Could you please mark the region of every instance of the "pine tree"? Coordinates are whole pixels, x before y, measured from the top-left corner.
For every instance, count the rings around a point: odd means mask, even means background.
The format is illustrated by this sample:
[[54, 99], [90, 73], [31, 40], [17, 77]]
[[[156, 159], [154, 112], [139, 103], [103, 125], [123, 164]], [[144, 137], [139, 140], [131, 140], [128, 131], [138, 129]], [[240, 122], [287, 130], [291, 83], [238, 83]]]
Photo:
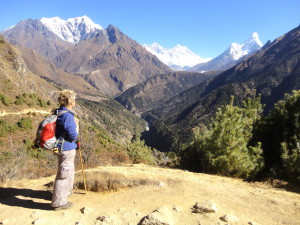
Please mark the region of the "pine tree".
[[[277, 167], [283, 170], [283, 174], [287, 177], [289, 181], [294, 183], [300, 186], [300, 90], [294, 91], [292, 95], [286, 94], [283, 100], [279, 101], [275, 106], [275, 107], [269, 114], [266, 120], [266, 128], [265, 130], [269, 132], [268, 136], [265, 140], [264, 146], [266, 146], [267, 153], [266, 156], [268, 158], [272, 158], [274, 154], [280, 156], [281, 161], [279, 159], [271, 161], [273, 164], [270, 165], [273, 167]], [[268, 149], [267, 146], [272, 146], [272, 149]]]
[[146, 143], [142, 140], [140, 140], [140, 136], [134, 136], [131, 141], [131, 142], [127, 144], [127, 152], [129, 156], [133, 161], [135, 163], [144, 163], [152, 165], [154, 165], [156, 164], [155, 159], [153, 155], [153, 149], [152, 149], [144, 144]]
[[247, 145], [252, 137], [253, 123], [259, 118], [262, 111], [262, 106], [260, 103], [260, 97], [252, 99], [248, 99], [243, 102], [243, 109], [233, 105], [234, 97], [232, 96], [230, 104], [218, 109], [214, 118], [207, 131], [204, 135], [199, 136], [187, 152], [196, 151], [198, 156], [200, 170], [204, 172], [214, 173], [229, 176], [248, 178], [252, 177], [262, 168], [263, 164], [262, 152], [260, 143], [253, 147]]

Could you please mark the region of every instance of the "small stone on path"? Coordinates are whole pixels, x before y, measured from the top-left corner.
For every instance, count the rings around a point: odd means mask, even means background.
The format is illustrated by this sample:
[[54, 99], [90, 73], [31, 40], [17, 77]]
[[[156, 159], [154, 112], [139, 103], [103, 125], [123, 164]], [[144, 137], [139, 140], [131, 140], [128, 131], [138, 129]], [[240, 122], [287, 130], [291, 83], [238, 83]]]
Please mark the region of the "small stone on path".
[[192, 207], [193, 213], [215, 213], [217, 210], [216, 204], [210, 200], [208, 200], [200, 203], [196, 202], [196, 204]]
[[225, 221], [223, 222], [235, 223], [239, 220], [238, 219], [236, 216], [232, 215], [225, 215], [221, 217], [220, 216], [220, 220]]
[[2, 225], [7, 224], [10, 222], [10, 219], [5, 219], [1, 222], [0, 223], [0, 224], [4, 224]]
[[79, 210], [84, 214], [86, 214], [92, 211], [92, 209], [88, 207], [84, 207], [81, 209]]
[[48, 224], [47, 221], [48, 220], [42, 219], [38, 219], [33, 222], [32, 223], [32, 224], [37, 225], [44, 225]]

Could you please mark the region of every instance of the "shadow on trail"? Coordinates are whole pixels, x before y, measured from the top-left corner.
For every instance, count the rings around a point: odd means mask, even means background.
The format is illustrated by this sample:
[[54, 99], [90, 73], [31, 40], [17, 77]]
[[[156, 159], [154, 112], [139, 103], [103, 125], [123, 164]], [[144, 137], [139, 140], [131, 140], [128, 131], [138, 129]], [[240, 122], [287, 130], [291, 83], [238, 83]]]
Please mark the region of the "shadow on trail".
[[[21, 207], [33, 209], [50, 210], [52, 210], [51, 203], [52, 193], [49, 191], [32, 190], [30, 189], [6, 188], [0, 187], [0, 203], [5, 205]], [[49, 203], [43, 203], [34, 201], [34, 199], [38, 199], [49, 200]], [[32, 199], [23, 199], [25, 198], [34, 198]]]

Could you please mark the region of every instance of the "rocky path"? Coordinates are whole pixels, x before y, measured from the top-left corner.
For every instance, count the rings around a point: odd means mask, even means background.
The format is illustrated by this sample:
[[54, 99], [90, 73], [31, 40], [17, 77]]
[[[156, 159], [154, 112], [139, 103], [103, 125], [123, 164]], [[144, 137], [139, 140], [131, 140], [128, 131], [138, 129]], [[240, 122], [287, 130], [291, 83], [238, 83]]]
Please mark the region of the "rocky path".
[[[0, 189], [0, 223], [5, 224], [30, 224], [107, 225], [200, 225], [223, 225], [227, 224], [250, 225], [276, 225], [281, 224], [300, 225], [300, 194], [277, 189], [262, 183], [247, 183], [237, 179], [193, 173], [185, 171], [140, 165], [131, 165], [115, 167], [102, 167], [86, 170], [88, 192], [86, 196], [83, 190], [77, 189], [70, 199], [75, 204], [73, 208], [63, 211], [51, 211], [50, 203], [53, 177], [44, 178], [37, 180], [22, 181], [3, 184]], [[76, 175], [76, 187], [82, 187], [81, 170]]]

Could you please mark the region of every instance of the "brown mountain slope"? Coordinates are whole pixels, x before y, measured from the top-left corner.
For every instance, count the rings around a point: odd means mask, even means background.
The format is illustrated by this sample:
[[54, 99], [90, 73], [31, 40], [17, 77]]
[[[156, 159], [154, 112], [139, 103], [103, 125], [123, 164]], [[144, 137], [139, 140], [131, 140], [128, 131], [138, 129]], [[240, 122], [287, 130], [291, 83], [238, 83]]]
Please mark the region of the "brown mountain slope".
[[72, 46], [72, 44], [62, 40], [50, 31], [38, 20], [27, 19], [20, 22], [12, 28], [1, 32], [2, 35], [13, 44], [17, 44], [37, 51], [46, 57], [50, 59], [60, 53], [65, 51], [68, 47]]
[[128, 89], [115, 99], [123, 105], [132, 112], [139, 115], [145, 112], [161, 106], [165, 104], [168, 100], [180, 93], [198, 84], [203, 82], [208, 79], [210, 79], [217, 75], [217, 72], [198, 73], [194, 72], [188, 72], [178, 71], [165, 74], [156, 75], [141, 83], [133, 87]]
[[62, 70], [57, 68], [52, 64], [45, 58], [37, 52], [24, 47], [19, 46], [19, 48], [22, 53], [29, 70], [33, 72], [43, 78], [59, 87], [64, 88], [71, 88], [77, 92], [84, 93], [91, 95], [96, 95], [104, 97], [105, 96], [94, 87], [83, 79], [82, 77], [74, 75], [75, 74], [65, 72]]
[[166, 73], [172, 70], [157, 59], [157, 57], [148, 52], [139, 44], [128, 37], [117, 28], [111, 25], [107, 29], [102, 31], [92, 39], [80, 42], [65, 52], [57, 56], [54, 61], [55, 65], [59, 68], [61, 68], [68, 72], [76, 73], [82, 76], [95, 87], [104, 93], [114, 96], [143, 81], [153, 76], [153, 75]]
[[[51, 108], [55, 107], [53, 99], [58, 89], [52, 85], [31, 72], [28, 68], [19, 50], [13, 46], [5, 42], [0, 35], [0, 165], [0, 178], [6, 175], [7, 171], [4, 164], [20, 157], [24, 151], [21, 148], [27, 144], [31, 144], [35, 137], [36, 128], [46, 112], [50, 113]], [[23, 158], [19, 162], [19, 166], [24, 167], [22, 160], [24, 164], [27, 160]], [[7, 170], [12, 170], [11, 165]], [[22, 171], [16, 171], [19, 175]]]
[[[69, 199], [75, 204], [73, 208], [65, 211], [51, 211], [50, 203], [52, 187], [46, 187], [54, 180], [54, 176], [35, 180], [25, 180], [17, 182], [11, 182], [0, 185], [0, 222], [5, 222], [12, 225], [23, 224], [72, 224], [123, 225], [127, 224], [136, 225], [146, 216], [158, 208], [158, 212], [152, 214], [152, 217], [157, 219], [156, 223], [140, 223], [147, 224], [194, 225], [205, 224], [212, 225], [216, 224], [223, 225], [227, 224], [238, 225], [248, 224], [271, 225], [285, 224], [294, 225], [299, 225], [300, 211], [300, 195], [282, 190], [260, 183], [246, 183], [240, 180], [203, 174], [199, 174], [178, 170], [166, 169], [141, 165], [119, 167], [101, 167], [87, 170], [86, 174], [88, 191], [86, 196], [83, 190], [77, 190]], [[216, 205], [216, 212], [206, 213], [193, 213], [192, 207], [198, 202], [200, 204], [206, 201], [210, 201]], [[82, 182], [80, 169], [76, 175], [76, 186]], [[227, 223], [223, 218], [226, 214]]]
[[18, 49], [4, 41], [2, 36], [0, 36], [0, 88], [1, 92], [11, 99], [15, 99], [15, 96], [24, 93], [35, 93], [49, 100], [49, 99], [57, 89], [52, 85], [47, 82], [34, 74], [29, 70], [23, 57], [21, 53]]
[[[80, 77], [70, 74], [64, 72], [55, 68], [37, 53], [27, 49], [22, 49], [22, 51], [3, 40], [2, 36], [0, 36], [0, 101], [1, 111], [10, 112], [22, 111], [29, 108], [40, 107], [46, 110], [50, 110], [57, 107], [57, 94], [59, 90], [56, 86], [51, 83], [59, 84], [59, 88], [70, 88], [75, 90], [78, 95], [78, 105], [76, 109], [79, 116], [92, 122], [103, 128], [116, 139], [121, 140], [124, 144], [136, 132], [140, 132], [145, 125], [143, 121], [132, 114], [116, 101], [107, 97], [91, 86]], [[32, 70], [41, 76], [46, 77], [46, 80], [31, 72]], [[25, 62], [29, 57], [31, 59], [28, 64]], [[34, 127], [38, 127], [36, 123], [41, 120], [37, 119]], [[24, 60], [22, 53], [26, 55]], [[36, 131], [28, 132], [32, 134]], [[45, 103], [49, 101], [49, 105]]]
[[[90, 36], [89, 39], [81, 41], [75, 45], [62, 40], [57, 36], [46, 28], [39, 20], [28, 19], [21, 22], [12, 28], [2, 32], [6, 39], [11, 42], [38, 52], [44, 56], [57, 67], [68, 73], [75, 73], [83, 77], [89, 83], [103, 93], [114, 96], [154, 75], [166, 73], [172, 71], [169, 67], [162, 63], [158, 58], [147, 51], [143, 47], [120, 31], [117, 27], [111, 25], [106, 29], [98, 31]], [[34, 64], [34, 62], [29, 63], [30, 58], [27, 57], [27, 64]]]

